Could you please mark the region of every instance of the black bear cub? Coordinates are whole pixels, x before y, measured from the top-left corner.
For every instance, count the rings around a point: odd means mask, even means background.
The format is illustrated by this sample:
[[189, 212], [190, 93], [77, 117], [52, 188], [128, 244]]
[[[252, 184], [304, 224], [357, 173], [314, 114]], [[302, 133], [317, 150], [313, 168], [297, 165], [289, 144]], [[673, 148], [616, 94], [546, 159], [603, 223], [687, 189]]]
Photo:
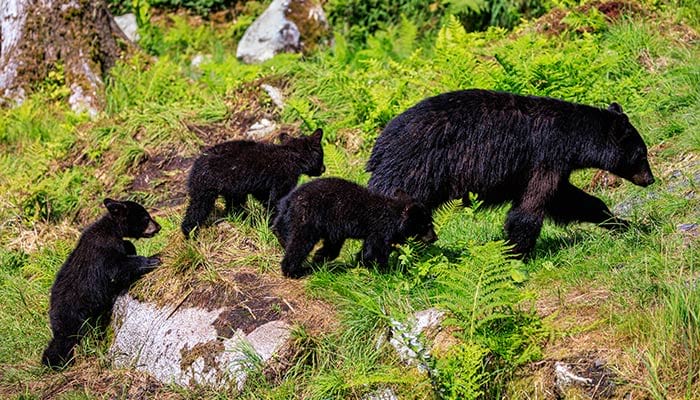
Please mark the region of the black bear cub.
[[476, 193], [486, 204], [513, 203], [504, 226], [515, 253], [525, 256], [533, 249], [545, 216], [561, 224], [577, 221], [592, 222], [606, 228], [625, 228], [628, 222], [615, 217], [601, 200], [586, 193], [568, 182], [572, 171], [587, 168], [597, 168], [609, 171], [640, 186], [648, 186], [655, 181], [647, 159], [647, 149], [641, 137], [617, 103], [613, 103], [606, 109], [571, 103], [555, 99], [481, 90], [462, 90], [425, 99], [390, 121], [377, 140], [367, 164], [367, 171], [372, 173], [367, 188], [378, 193], [389, 194], [399, 187], [432, 210], [450, 199], [467, 199], [470, 192]]
[[72, 362], [74, 348], [90, 327], [99, 322], [103, 327], [108, 324], [116, 297], [142, 276], [155, 268], [159, 263], [159, 258], [138, 256], [133, 244], [123, 238], [146, 238], [154, 236], [160, 229], [159, 225], [140, 204], [130, 201], [117, 201], [105, 198], [104, 204], [109, 212], [84, 230], [77, 245], [59, 271], [51, 290], [49, 316], [53, 337], [42, 355], [42, 363], [51, 368], [60, 369]]
[[386, 269], [392, 244], [402, 244], [408, 237], [415, 236], [426, 243], [436, 240], [430, 212], [399, 189], [393, 197], [375, 194], [356, 184], [339, 178], [320, 178], [299, 187], [282, 199], [279, 205], [279, 212], [273, 224], [273, 231], [285, 249], [285, 254], [282, 264], [282, 271], [285, 277], [299, 278], [310, 272], [301, 265], [317, 242], [323, 239], [323, 247], [316, 252], [313, 258], [314, 262], [330, 261], [338, 256], [344, 242], [347, 238], [364, 239], [363, 247], [358, 258], [364, 263], [376, 262], [380, 268]]
[[190, 202], [180, 228], [187, 239], [192, 230], [203, 224], [213, 209], [218, 196], [223, 196], [227, 213], [240, 208], [249, 193], [269, 209], [273, 219], [278, 201], [295, 187], [300, 175], [319, 176], [325, 171], [321, 141], [324, 132], [318, 128], [311, 136], [293, 138], [286, 135], [280, 136], [281, 145], [242, 140], [224, 142], [204, 151], [195, 161], [189, 176], [188, 187]]

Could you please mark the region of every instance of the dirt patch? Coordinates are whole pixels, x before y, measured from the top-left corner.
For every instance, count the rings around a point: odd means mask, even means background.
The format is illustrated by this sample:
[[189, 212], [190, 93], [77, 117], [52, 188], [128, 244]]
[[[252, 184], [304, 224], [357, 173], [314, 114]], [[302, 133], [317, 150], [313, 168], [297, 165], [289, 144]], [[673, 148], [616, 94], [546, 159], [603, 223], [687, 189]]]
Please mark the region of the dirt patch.
[[11, 387], [0, 387], [0, 398], [22, 398], [28, 394], [43, 399], [52, 399], [68, 397], [70, 393], [79, 393], [84, 397], [87, 393], [90, 397], [115, 399], [117, 398], [134, 399], [155, 398], [167, 400], [185, 398], [168, 388], [146, 373], [130, 370], [116, 370], [100, 364], [96, 359], [92, 358], [77, 364], [65, 371], [57, 373], [47, 373], [34, 380], [30, 380]]
[[647, 15], [646, 11], [638, 4], [634, 2], [624, 1], [610, 1], [606, 2], [599, 1], [586, 4], [580, 7], [580, 11], [586, 12], [593, 8], [597, 9], [600, 12], [610, 21], [617, 21], [621, 16], [642, 15]]
[[194, 161], [194, 157], [183, 157], [172, 151], [147, 157], [139, 166], [135, 172], [133, 181], [128, 192], [144, 192], [159, 199], [155, 202], [154, 206], [159, 207], [173, 207], [184, 203], [187, 197], [186, 184], [188, 171]]
[[258, 327], [268, 322], [287, 318], [292, 306], [286, 300], [271, 293], [269, 282], [265, 282], [256, 274], [249, 272], [236, 272], [232, 275], [237, 285], [237, 303], [232, 307], [221, 313], [214, 325], [220, 337], [231, 338], [237, 330], [241, 330], [247, 335]]
[[211, 309], [221, 307], [226, 307], [214, 324], [220, 337], [229, 338], [239, 329], [248, 334], [265, 323], [276, 320], [284, 320], [293, 324], [298, 322], [313, 331], [325, 331], [333, 324], [334, 314], [330, 306], [320, 301], [309, 299], [301, 283], [273, 275], [258, 273], [251, 270], [242, 269], [223, 274], [221, 278], [226, 281], [227, 285], [214, 285], [210, 283], [202, 283], [208, 287], [196, 288], [183, 304]]
[[[249, 139], [245, 134], [254, 123], [264, 118], [273, 121], [278, 120], [280, 111], [269, 96], [260, 85], [267, 84], [284, 91], [287, 85], [286, 81], [282, 77], [270, 76], [243, 84], [235, 90], [225, 100], [230, 111], [228, 116], [225, 120], [212, 124], [199, 124], [185, 121], [185, 126], [203, 141], [203, 147], [208, 147], [229, 140]], [[274, 140], [281, 132], [297, 132], [298, 128], [293, 125], [284, 125], [278, 127], [277, 131], [263, 139], [270, 141]]]
[[551, 399], [577, 398], [598, 399], [620, 398], [620, 392], [628, 392], [620, 387], [620, 382], [619, 378], [604, 358], [604, 354], [597, 351], [590, 351], [559, 359], [548, 359], [531, 364], [522, 374], [535, 378], [531, 384], [538, 398]]
[[611, 173], [606, 171], [601, 170], [596, 172], [590, 182], [587, 186], [587, 190], [593, 190], [614, 188], [619, 187], [622, 183], [622, 179], [615, 175]]
[[636, 3], [628, 1], [615, 1], [596, 1], [588, 3], [570, 10], [564, 10], [559, 8], [555, 8], [535, 21], [535, 28], [538, 33], [542, 33], [554, 35], [558, 35], [566, 31], [572, 30], [578, 33], [590, 31], [589, 27], [583, 26], [573, 29], [564, 19], [571, 13], [587, 14], [593, 9], [595, 9], [604, 15], [607, 21], [611, 23], [618, 20], [623, 16], [644, 16], [649, 14], [649, 12]]
[[204, 368], [202, 373], [207, 373], [217, 365], [216, 358], [217, 355], [224, 351], [224, 343], [220, 340], [214, 340], [204, 343], [197, 343], [191, 350], [187, 346], [181, 350], [181, 357], [180, 368], [184, 371], [191, 367], [194, 362], [199, 358], [203, 358], [204, 362]]

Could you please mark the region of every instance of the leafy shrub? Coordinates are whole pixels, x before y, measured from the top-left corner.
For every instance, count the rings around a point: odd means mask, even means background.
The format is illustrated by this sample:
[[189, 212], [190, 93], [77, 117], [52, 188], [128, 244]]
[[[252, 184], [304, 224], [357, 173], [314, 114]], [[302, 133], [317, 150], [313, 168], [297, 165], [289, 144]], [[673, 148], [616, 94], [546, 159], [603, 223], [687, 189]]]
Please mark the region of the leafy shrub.
[[421, 0], [402, 0], [398, 1], [384, 0], [330, 0], [325, 6], [329, 21], [336, 30], [344, 33], [350, 43], [364, 43], [366, 39], [376, 32], [387, 28], [392, 25], [398, 24], [402, 15], [416, 23], [429, 20], [432, 14], [429, 3]]
[[[237, 0], [149, 0], [147, 3], [154, 7], [168, 9], [173, 9], [182, 8], [190, 10], [195, 13], [201, 15], [207, 15], [211, 12], [220, 10], [231, 6], [237, 3]], [[143, 2], [143, 0], [109, 0], [108, 3], [110, 10], [117, 15], [132, 11], [134, 8], [134, 3]]]

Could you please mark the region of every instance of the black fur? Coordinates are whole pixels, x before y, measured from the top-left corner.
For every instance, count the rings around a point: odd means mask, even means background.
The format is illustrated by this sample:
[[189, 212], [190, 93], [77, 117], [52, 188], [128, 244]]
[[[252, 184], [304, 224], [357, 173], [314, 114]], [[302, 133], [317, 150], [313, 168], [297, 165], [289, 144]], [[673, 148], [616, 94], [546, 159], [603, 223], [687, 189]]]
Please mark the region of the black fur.
[[422, 101], [390, 121], [376, 142], [366, 169], [372, 173], [368, 189], [386, 195], [399, 187], [432, 210], [448, 200], [459, 198], [466, 200], [469, 192], [477, 193], [486, 204], [513, 202], [504, 227], [516, 254], [527, 255], [533, 248], [545, 215], [562, 224], [577, 221], [593, 222], [607, 228], [625, 227], [628, 222], [614, 217], [606, 205], [600, 200], [571, 185], [569, 178], [572, 171], [585, 168], [597, 168], [609, 171], [642, 186], [652, 184], [654, 179], [647, 160], [647, 149], [640, 135], [615, 102], [607, 110], [553, 99], [480, 90], [463, 90], [439, 95]]
[[285, 256], [282, 262], [282, 271], [285, 276], [297, 278], [310, 272], [301, 265], [317, 242], [323, 238], [323, 247], [314, 254], [314, 262], [330, 261], [338, 256], [344, 242], [347, 238], [364, 239], [364, 246], [358, 258], [364, 263], [375, 262], [382, 269], [386, 269], [392, 244], [403, 243], [408, 237], [417, 236], [423, 241], [430, 242], [436, 239], [430, 212], [403, 192], [399, 191], [392, 197], [375, 194], [356, 184], [339, 178], [321, 178], [300, 186], [281, 200], [279, 206], [279, 213], [273, 224], [273, 231], [285, 249]]
[[151, 237], [161, 229], [142, 206], [134, 202], [105, 199], [104, 204], [109, 212], [84, 230], [77, 245], [59, 271], [51, 290], [50, 307], [49, 314], [53, 337], [42, 356], [42, 364], [57, 369], [62, 368], [72, 362], [74, 347], [86, 333], [90, 326], [99, 323], [104, 327], [109, 322], [111, 311], [117, 296], [143, 275], [156, 267], [159, 263], [158, 257], [137, 256], [134, 245], [122, 237], [142, 238]]
[[227, 213], [240, 208], [249, 193], [269, 209], [273, 219], [278, 201], [295, 187], [301, 174], [312, 176], [320, 176], [325, 170], [321, 140], [323, 132], [319, 128], [310, 137], [292, 138], [285, 135], [280, 145], [246, 141], [232, 141], [219, 144], [205, 151], [195, 162], [191, 170], [188, 183], [190, 202], [181, 227], [186, 238], [194, 228], [203, 224], [213, 208], [218, 195], [224, 196]]

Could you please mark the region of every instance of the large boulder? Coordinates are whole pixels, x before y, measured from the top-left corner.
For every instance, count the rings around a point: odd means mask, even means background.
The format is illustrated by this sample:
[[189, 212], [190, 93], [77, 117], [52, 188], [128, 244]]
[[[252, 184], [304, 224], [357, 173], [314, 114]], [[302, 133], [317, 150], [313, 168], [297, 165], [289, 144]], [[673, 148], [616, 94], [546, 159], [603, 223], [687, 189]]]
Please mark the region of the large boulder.
[[258, 19], [247, 29], [238, 45], [236, 57], [247, 63], [255, 63], [264, 61], [281, 52], [307, 52], [312, 51], [320, 44], [329, 44], [331, 36], [330, 27], [320, 3], [316, 0], [274, 0]]
[[112, 324], [114, 335], [109, 354], [114, 366], [146, 372], [161, 382], [186, 387], [207, 387], [225, 391], [242, 389], [248, 375], [252, 371], [275, 375], [280, 374], [294, 361], [288, 358], [294, 354], [290, 331], [292, 326], [303, 326], [311, 332], [325, 331], [334, 321], [334, 313], [328, 304], [306, 297], [302, 283], [281, 278], [278, 274], [266, 274], [250, 269], [223, 269], [218, 272], [216, 280], [200, 279], [204, 274], [184, 274], [166, 265], [147, 275], [132, 291], [119, 297], [113, 309]]
[[281, 320], [261, 321], [258, 326], [247, 326], [246, 330], [239, 328], [227, 329], [225, 321], [240, 318], [240, 314], [232, 307], [223, 307], [211, 310], [195, 307], [178, 308], [174, 306], [159, 307], [153, 304], [139, 301], [127, 294], [118, 298], [114, 310], [114, 325], [115, 335], [110, 351], [115, 366], [122, 368], [132, 368], [149, 373], [161, 382], [168, 384], [173, 383], [184, 387], [203, 386], [218, 388], [235, 387], [241, 391], [251, 367], [267, 362], [287, 344], [290, 333], [290, 327], [287, 322]]

